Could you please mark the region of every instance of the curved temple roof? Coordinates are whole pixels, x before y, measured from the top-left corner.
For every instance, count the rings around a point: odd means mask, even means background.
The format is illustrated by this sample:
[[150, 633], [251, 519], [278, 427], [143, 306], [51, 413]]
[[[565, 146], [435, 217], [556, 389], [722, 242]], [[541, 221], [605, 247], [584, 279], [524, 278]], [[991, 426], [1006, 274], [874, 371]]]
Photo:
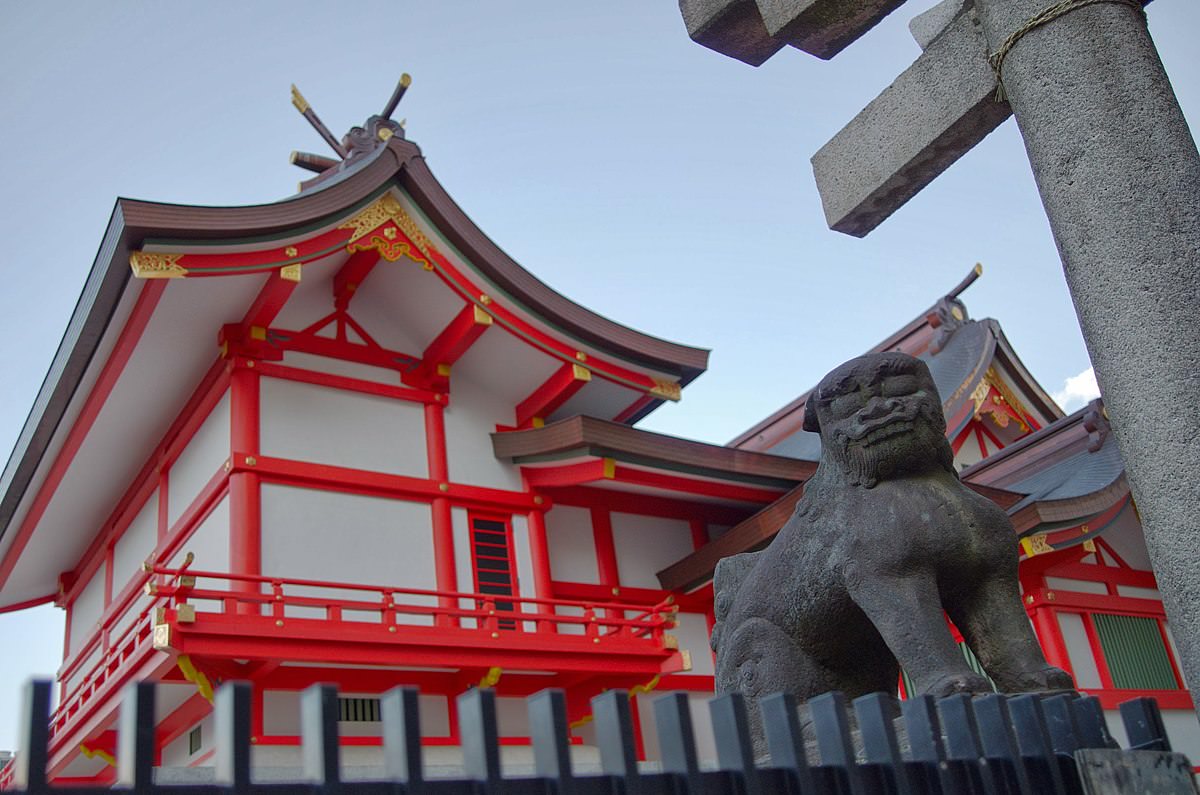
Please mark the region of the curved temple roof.
[[[112, 349], [114, 339], [138, 292], [130, 271], [131, 253], [167, 247], [243, 244], [253, 247], [327, 226], [371, 204], [390, 189], [399, 188], [423, 215], [474, 269], [494, 295], [562, 335], [607, 356], [662, 377], [665, 392], [654, 392], [622, 421], [632, 424], [707, 369], [708, 351], [653, 337], [605, 318], [559, 294], [511, 259], [468, 218], [433, 176], [417, 146], [397, 136], [355, 165], [294, 196], [274, 203], [234, 207], [189, 206], [119, 199], [67, 330], [0, 479], [0, 555], [7, 557], [14, 539], [14, 522], [23, 521], [67, 438]], [[46, 600], [44, 593], [6, 594], [5, 603]], [[13, 561], [0, 562], [0, 584], [6, 579]]]

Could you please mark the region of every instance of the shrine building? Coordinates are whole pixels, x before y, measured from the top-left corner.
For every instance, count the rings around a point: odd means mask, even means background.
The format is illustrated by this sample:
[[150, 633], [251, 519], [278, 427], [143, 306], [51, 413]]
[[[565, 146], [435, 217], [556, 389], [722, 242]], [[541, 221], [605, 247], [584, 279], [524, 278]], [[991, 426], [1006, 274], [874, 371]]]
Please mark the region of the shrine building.
[[[223, 680], [252, 682], [255, 765], [299, 768], [299, 692], [318, 681], [339, 686], [343, 765], [372, 766], [380, 757], [379, 694], [398, 685], [420, 686], [423, 738], [432, 764], [453, 760], [459, 735], [453, 698], [470, 687], [495, 687], [505, 751], [518, 760], [529, 745], [523, 697], [550, 686], [565, 689], [578, 755], [592, 752], [589, 699], [606, 689], [629, 688], [641, 756], [658, 756], [647, 700], [672, 690], [690, 694], [701, 748], [713, 749], [702, 702], [713, 692], [711, 572], [720, 556], [761, 547], [787, 517], [816, 466], [820, 440], [800, 428], [805, 395], [723, 447], [639, 430], [635, 424], [705, 372], [708, 351], [653, 338], [590, 311], [550, 289], [493, 243], [443, 189], [388, 111], [338, 141], [340, 160], [301, 154], [294, 161], [317, 172], [294, 197], [263, 205], [217, 208], [119, 200], [73, 317], [0, 482], [0, 610], [52, 602], [65, 610], [66, 629], [51, 736], [50, 776], [61, 784], [112, 782], [119, 691], [135, 679], [158, 682], [157, 747], [162, 767], [209, 767], [213, 758], [212, 691]], [[956, 463], [965, 482], [1009, 511], [1022, 553], [1022, 597], [1051, 663], [1065, 668], [1110, 711], [1130, 696], [1157, 696], [1180, 750], [1200, 758], [1200, 731], [1180, 671], [1116, 445], [1099, 401], [1067, 417], [1023, 367], [995, 320], [971, 320], [959, 295], [977, 272], [873, 350], [902, 350], [927, 360], [943, 399]]]

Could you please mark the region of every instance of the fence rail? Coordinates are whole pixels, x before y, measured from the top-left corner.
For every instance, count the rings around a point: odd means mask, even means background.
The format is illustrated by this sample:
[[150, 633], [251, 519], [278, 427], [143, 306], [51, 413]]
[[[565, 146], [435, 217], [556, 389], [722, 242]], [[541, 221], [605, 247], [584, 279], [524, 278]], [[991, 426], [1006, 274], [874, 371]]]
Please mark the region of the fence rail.
[[[592, 795], [765, 795], [772, 792], [799, 795], [1065, 795], [1126, 790], [1097, 788], [1086, 763], [1095, 749], [1115, 749], [1097, 699], [1069, 694], [932, 698], [918, 697], [900, 703], [905, 751], [898, 740], [894, 700], [883, 694], [864, 695], [849, 705], [841, 693], [828, 693], [807, 702], [811, 730], [805, 738], [795, 700], [782, 694], [763, 699], [762, 710], [770, 762], [753, 759], [744, 700], [735, 693], [709, 701], [717, 754], [717, 770], [701, 770], [694, 740], [691, 709], [685, 693], [666, 694], [653, 703], [661, 756], [660, 770], [650, 773], [638, 768], [628, 693], [612, 690], [592, 700], [601, 774], [578, 776], [572, 772], [565, 696], [560, 690], [545, 690], [527, 699], [535, 775], [508, 779], [501, 772], [495, 694], [489, 689], [471, 689], [457, 699], [463, 758], [462, 779], [425, 778], [416, 688], [396, 688], [381, 698], [383, 782], [342, 781], [339, 764], [338, 693], [330, 686], [316, 685], [303, 692], [301, 703], [303, 781], [288, 784], [254, 782], [251, 768], [250, 685], [232, 681], [218, 690], [215, 703], [215, 783], [176, 785], [155, 783], [154, 685], [133, 683], [124, 690], [118, 727], [117, 788], [150, 795], [222, 795], [297, 792], [360, 795], [399, 793], [438, 795]], [[51, 786], [46, 777], [50, 682], [32, 682], [27, 686], [20, 752], [4, 772], [6, 787], [27, 793], [100, 793], [110, 789]], [[1125, 703], [1120, 709], [1132, 749], [1153, 752], [1156, 770], [1180, 774], [1169, 780], [1189, 789], [1140, 789], [1128, 791], [1193, 792], [1186, 758], [1172, 753], [1157, 705], [1149, 698]], [[809, 763], [808, 741], [815, 741], [820, 764]], [[1133, 760], [1137, 750], [1119, 753]]]

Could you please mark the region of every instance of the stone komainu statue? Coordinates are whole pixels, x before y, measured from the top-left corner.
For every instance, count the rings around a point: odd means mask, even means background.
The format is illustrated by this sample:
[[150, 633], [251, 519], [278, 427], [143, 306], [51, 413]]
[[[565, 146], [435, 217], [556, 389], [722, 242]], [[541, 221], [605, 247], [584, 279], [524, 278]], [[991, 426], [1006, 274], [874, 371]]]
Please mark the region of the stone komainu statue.
[[745, 694], [761, 749], [757, 697], [781, 691], [805, 699], [833, 689], [854, 697], [874, 691], [895, 692], [901, 665], [918, 692], [939, 697], [955, 693], [992, 692], [988, 681], [969, 668], [942, 616], [945, 610], [1000, 689], [1005, 692], [1072, 688], [1070, 675], [1047, 664], [1019, 599], [1017, 537], [1002, 509], [961, 484], [954, 470], [940, 400], [926, 364], [906, 354], [886, 353], [858, 357], [829, 372], [809, 398], [804, 419], [805, 430], [821, 433], [821, 461], [794, 513], [766, 549], [722, 559], [715, 572], [715, 624], [711, 643], [717, 655], [716, 690]]

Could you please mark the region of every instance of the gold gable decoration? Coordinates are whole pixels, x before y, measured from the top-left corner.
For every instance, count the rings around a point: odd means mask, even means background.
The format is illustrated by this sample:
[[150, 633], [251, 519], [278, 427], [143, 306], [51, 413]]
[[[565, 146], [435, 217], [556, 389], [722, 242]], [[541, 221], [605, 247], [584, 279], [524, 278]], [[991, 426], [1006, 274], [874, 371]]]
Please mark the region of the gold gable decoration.
[[130, 266], [135, 277], [144, 279], [163, 278], [180, 278], [187, 275], [187, 269], [179, 265], [178, 261], [184, 255], [177, 253], [163, 253], [139, 251], [130, 255]]
[[[352, 252], [376, 249], [385, 260], [392, 262], [406, 256], [430, 270], [434, 267], [429, 251], [433, 248], [429, 240], [392, 194], [386, 193], [347, 222], [339, 225], [338, 229], [349, 229], [354, 230], [347, 244], [347, 251]], [[397, 228], [411, 243], [398, 239]]]
[[[970, 397], [974, 404], [974, 415], [977, 420], [985, 413], [990, 414], [998, 427], [1003, 428], [1007, 427], [1009, 422], [1015, 420], [1024, 432], [1031, 430], [1023, 419], [1029, 414], [1025, 407], [996, 371], [994, 367], [989, 367]], [[994, 387], [998, 400], [1008, 405], [1013, 410], [1013, 415], [994, 409], [987, 410], [983, 407]]]

